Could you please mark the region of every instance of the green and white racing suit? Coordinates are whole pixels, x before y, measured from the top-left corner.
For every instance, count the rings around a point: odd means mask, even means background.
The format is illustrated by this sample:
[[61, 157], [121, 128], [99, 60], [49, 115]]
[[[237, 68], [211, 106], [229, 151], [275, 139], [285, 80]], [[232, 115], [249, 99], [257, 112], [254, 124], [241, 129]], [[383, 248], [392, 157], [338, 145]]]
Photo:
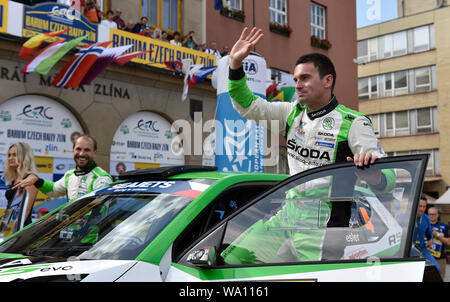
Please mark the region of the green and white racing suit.
[[87, 169], [79, 170], [74, 169], [67, 171], [61, 179], [55, 182], [43, 179], [39, 179], [34, 185], [43, 193], [51, 197], [60, 197], [66, 194], [68, 201], [70, 201], [92, 191], [103, 187], [113, 182], [113, 177], [93, 162]]
[[[337, 162], [346, 161], [347, 156], [363, 152], [370, 152], [378, 157], [386, 156], [374, 133], [370, 119], [363, 114], [340, 105], [334, 95], [327, 105], [315, 111], [311, 111], [297, 101], [290, 103], [271, 103], [253, 94], [247, 86], [245, 73], [241, 70], [230, 70], [229, 91], [234, 108], [244, 117], [256, 121], [267, 121], [268, 126], [272, 120], [280, 122], [280, 133], [286, 137], [289, 169], [292, 175], [313, 168]], [[268, 221], [259, 220], [238, 237], [221, 255], [226, 263], [231, 264], [253, 263], [279, 261], [286, 262], [294, 255], [290, 261], [311, 261], [320, 260], [323, 256], [323, 246], [326, 234], [326, 226], [333, 210], [342, 217], [341, 223], [346, 221], [345, 207], [352, 204], [336, 207], [329, 201], [329, 192], [334, 180], [330, 179], [324, 183], [313, 181], [298, 188], [293, 188], [288, 192], [284, 206]], [[391, 170], [382, 170], [382, 184], [375, 186], [369, 186], [369, 190], [376, 192], [389, 192], [395, 186], [395, 172]], [[322, 203], [305, 202], [311, 198], [323, 201]], [[307, 228], [300, 231], [295, 231], [300, 225]], [[314, 225], [317, 227], [308, 229], [308, 225]]]
[[298, 100], [291, 103], [281, 102], [271, 103], [253, 94], [247, 86], [245, 73], [241, 70], [230, 70], [229, 93], [234, 107], [240, 115], [255, 122], [266, 121], [270, 129], [270, 121], [279, 121], [280, 133], [286, 137], [287, 147], [288, 163], [291, 175], [316, 167], [337, 162], [346, 161], [346, 157], [363, 152], [370, 152], [379, 158], [386, 156], [375, 135], [370, 119], [361, 113], [347, 108], [339, 103], [334, 95], [326, 106], [311, 112], [306, 105], [300, 104]]

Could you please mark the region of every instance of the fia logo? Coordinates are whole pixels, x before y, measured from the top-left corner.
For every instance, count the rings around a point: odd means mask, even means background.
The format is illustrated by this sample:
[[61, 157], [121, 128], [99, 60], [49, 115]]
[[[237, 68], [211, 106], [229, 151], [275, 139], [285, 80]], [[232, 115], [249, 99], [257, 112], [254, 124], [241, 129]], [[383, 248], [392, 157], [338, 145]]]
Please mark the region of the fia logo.
[[258, 71], [258, 65], [256, 61], [251, 59], [247, 59], [243, 61], [243, 67], [246, 74], [251, 75], [255, 75]]

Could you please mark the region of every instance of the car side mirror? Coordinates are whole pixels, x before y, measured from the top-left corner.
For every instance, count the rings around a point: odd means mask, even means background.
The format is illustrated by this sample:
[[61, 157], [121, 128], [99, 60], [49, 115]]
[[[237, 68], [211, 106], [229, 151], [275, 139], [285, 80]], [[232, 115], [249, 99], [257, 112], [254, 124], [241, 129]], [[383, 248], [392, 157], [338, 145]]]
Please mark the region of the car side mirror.
[[188, 255], [187, 259], [187, 263], [188, 262], [196, 266], [204, 267], [216, 265], [216, 250], [214, 246], [208, 246], [210, 247], [205, 247], [201, 249], [194, 251]]

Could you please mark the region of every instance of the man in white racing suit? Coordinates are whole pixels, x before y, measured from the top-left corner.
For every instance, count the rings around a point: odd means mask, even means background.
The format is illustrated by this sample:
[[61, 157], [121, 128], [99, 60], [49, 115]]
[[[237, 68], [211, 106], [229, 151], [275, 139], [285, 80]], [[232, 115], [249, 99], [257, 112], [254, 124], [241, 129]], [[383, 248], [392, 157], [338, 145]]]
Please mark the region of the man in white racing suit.
[[[234, 108], [244, 117], [255, 122], [265, 121], [268, 126], [270, 121], [279, 121], [281, 132], [286, 138], [289, 169], [291, 176], [312, 168], [343, 161], [354, 161], [356, 166], [363, 167], [374, 163], [376, 159], [385, 156], [380, 144], [374, 133], [370, 119], [361, 113], [347, 108], [339, 103], [333, 93], [336, 75], [333, 64], [329, 58], [321, 54], [316, 53], [304, 55], [297, 60], [294, 73], [298, 98], [294, 103], [271, 103], [253, 94], [247, 85], [242, 62], [250, 53], [251, 49], [263, 38], [261, 29], [253, 28], [249, 34], [246, 27], [230, 52], [229, 76], [228, 87]], [[323, 183], [314, 181], [307, 187], [303, 186], [291, 189], [287, 192], [285, 204], [273, 218], [263, 224], [263, 232], [268, 232], [265, 228], [288, 228], [304, 222], [304, 213], [312, 212], [321, 213], [317, 218], [320, 223], [320, 228], [307, 231], [292, 231], [289, 236], [299, 256], [299, 260], [340, 259], [345, 246], [344, 233], [338, 235], [326, 232], [326, 228], [337, 227], [348, 227], [351, 213], [351, 201], [328, 202], [335, 189], [355, 185], [355, 180], [332, 178]], [[391, 170], [375, 171], [364, 171], [362, 178], [373, 192], [389, 192], [395, 184], [395, 172]], [[321, 192], [323, 203], [318, 207], [317, 203], [301, 202], [306, 196]], [[286, 225], [286, 221], [293, 223]]]
[[[358, 167], [374, 163], [376, 159], [385, 155], [374, 133], [370, 119], [361, 113], [347, 108], [339, 103], [333, 92], [336, 77], [336, 73], [332, 62], [325, 56], [317, 53], [303, 56], [297, 61], [294, 71], [298, 100], [292, 103], [271, 103], [253, 94], [246, 84], [246, 76], [243, 70], [242, 61], [249, 55], [251, 48], [257, 44], [263, 36], [262, 31], [255, 28], [247, 35], [246, 27], [230, 53], [229, 90], [234, 108], [245, 118], [256, 121], [279, 121], [281, 132], [285, 135], [287, 143], [288, 163], [291, 175], [316, 167], [336, 162], [353, 160]], [[374, 179], [374, 183], [379, 183], [382, 179]]]
[[97, 143], [93, 137], [86, 135], [82, 135], [74, 142], [73, 149], [73, 154], [76, 165], [76, 169], [68, 170], [61, 179], [55, 182], [39, 178], [38, 175], [30, 174], [20, 183], [16, 186], [24, 187], [32, 185], [36, 186], [41, 192], [51, 197], [58, 197], [66, 195], [69, 202], [87, 193], [110, 184], [113, 180], [112, 176], [96, 165], [94, 158], [97, 153]]

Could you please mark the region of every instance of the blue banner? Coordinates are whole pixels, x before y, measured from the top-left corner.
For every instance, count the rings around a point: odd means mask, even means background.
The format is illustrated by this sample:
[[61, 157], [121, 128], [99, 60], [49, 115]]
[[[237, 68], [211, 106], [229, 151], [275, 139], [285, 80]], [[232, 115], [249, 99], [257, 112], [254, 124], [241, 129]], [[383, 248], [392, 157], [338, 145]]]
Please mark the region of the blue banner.
[[[228, 92], [228, 66], [229, 58], [228, 56], [221, 59], [218, 63], [217, 74], [218, 72], [217, 83], [218, 89], [216, 120], [215, 157], [215, 165], [222, 171], [260, 172], [264, 172], [264, 161], [266, 141], [265, 135], [266, 131], [263, 127], [256, 124], [255, 121], [250, 121], [240, 115], [233, 107], [230, 96]], [[265, 93], [266, 62], [261, 56], [250, 55], [244, 62], [244, 69], [247, 75], [247, 82], [253, 93], [263, 97]]]
[[80, 12], [70, 7], [61, 4], [46, 2], [31, 7], [24, 5], [23, 37], [30, 37], [40, 33], [53, 32], [58, 32], [70, 28], [70, 31], [55, 38], [55, 40], [62, 38], [69, 40], [82, 36], [87, 35], [87, 38], [80, 43], [77, 47], [78, 48], [84, 47], [85, 45], [97, 42], [97, 24], [89, 22]]

